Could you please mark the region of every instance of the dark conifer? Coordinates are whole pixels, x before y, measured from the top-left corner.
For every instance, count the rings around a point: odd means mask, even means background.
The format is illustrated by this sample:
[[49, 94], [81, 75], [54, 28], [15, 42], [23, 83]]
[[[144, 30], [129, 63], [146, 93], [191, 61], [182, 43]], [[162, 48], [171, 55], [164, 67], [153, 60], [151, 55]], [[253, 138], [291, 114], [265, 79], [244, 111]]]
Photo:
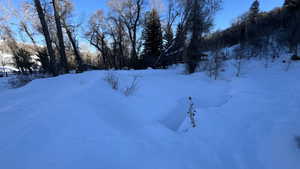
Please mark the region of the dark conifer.
[[162, 51], [163, 41], [161, 26], [160, 20], [158, 12], [154, 9], [152, 9], [152, 11], [147, 13], [145, 20], [145, 24], [143, 32], [143, 43], [144, 47], [143, 52], [143, 57], [145, 66], [149, 67], [153, 67], [158, 64], [156, 62], [161, 54]]
[[200, 56], [200, 49], [201, 45], [202, 37], [205, 31], [204, 32], [204, 27], [207, 27], [207, 24], [211, 24], [210, 20], [207, 22], [203, 16], [205, 15], [204, 12], [203, 8], [205, 1], [202, 1], [194, 0], [190, 2], [192, 3], [191, 4], [187, 4], [186, 8], [186, 12], [190, 12], [189, 13], [186, 25], [187, 31], [187, 37], [188, 35], [187, 41], [186, 48], [184, 56], [185, 56], [185, 61], [187, 68], [187, 73], [194, 73], [198, 64]]
[[259, 13], [260, 11], [260, 4], [258, 0], [255, 0], [252, 4], [249, 11], [248, 18], [250, 21], [254, 21]]
[[165, 43], [164, 44], [164, 49], [167, 49], [171, 44], [174, 38], [174, 36], [172, 28], [173, 27], [167, 26], [165, 30], [163, 38]]
[[290, 8], [294, 8], [300, 5], [300, 0], [285, 0], [284, 5], [286, 7]]

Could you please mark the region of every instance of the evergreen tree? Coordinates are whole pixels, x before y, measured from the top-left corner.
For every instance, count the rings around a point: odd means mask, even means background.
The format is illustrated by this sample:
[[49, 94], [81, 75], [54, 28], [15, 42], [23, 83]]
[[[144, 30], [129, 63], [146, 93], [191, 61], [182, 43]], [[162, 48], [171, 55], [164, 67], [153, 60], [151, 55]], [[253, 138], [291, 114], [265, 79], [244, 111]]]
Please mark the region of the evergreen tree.
[[183, 53], [185, 44], [186, 36], [186, 31], [185, 31], [183, 26], [182, 24], [178, 24], [176, 31], [174, 46], [172, 51], [170, 52], [178, 51], [174, 53], [177, 53], [173, 59], [174, 60], [173, 63], [175, 63], [182, 62], [183, 60]]
[[[252, 57], [256, 57], [260, 55], [261, 55], [263, 46], [267, 45], [264, 43], [267, 43], [263, 37], [260, 37], [250, 36], [248, 30], [248, 26], [252, 24], [256, 19], [260, 11], [260, 4], [258, 0], [255, 0], [252, 4], [248, 12], [248, 14], [246, 18], [246, 24], [247, 22], [246, 29], [246, 37], [247, 41], [242, 45], [247, 46], [248, 54], [248, 58]], [[262, 29], [261, 27], [260, 31]], [[259, 31], [258, 29], [257, 31]]]
[[286, 7], [290, 8], [294, 8], [300, 5], [300, 0], [285, 0], [284, 5]]
[[27, 51], [27, 50], [23, 48], [19, 48], [14, 54], [13, 57], [16, 67], [23, 73], [27, 72], [25, 71], [30, 71], [28, 72], [32, 73], [32, 66], [34, 65], [34, 61], [33, 63], [31, 56], [31, 53]]
[[47, 48], [43, 47], [44, 48], [39, 49], [37, 52], [36, 56], [38, 57], [37, 61], [39, 61], [41, 65], [41, 70], [44, 72], [48, 72], [46, 73], [50, 72], [51, 67], [50, 62], [50, 58], [48, 54]]
[[248, 18], [250, 21], [254, 21], [259, 13], [260, 11], [260, 4], [258, 0], [255, 0], [252, 4], [249, 11]]
[[174, 38], [174, 36], [172, 28], [173, 27], [167, 26], [165, 30], [163, 38], [165, 43], [164, 44], [164, 49], [167, 49], [171, 44]]
[[194, 73], [196, 68], [198, 64], [198, 60], [200, 49], [200, 45], [198, 44], [201, 40], [200, 29], [202, 23], [200, 11], [201, 8], [200, 8], [198, 0], [193, 0], [191, 6], [187, 6], [186, 8], [192, 8], [190, 9], [186, 9], [186, 13], [188, 11], [190, 11], [187, 24], [188, 32], [188, 38], [189, 36], [187, 47], [185, 53], [185, 61], [187, 68], [187, 72], [190, 73]]
[[186, 42], [184, 55], [185, 57], [185, 62], [187, 67], [187, 73], [194, 73], [198, 64], [199, 61], [201, 61], [201, 48], [203, 45], [203, 38], [206, 32], [207, 33], [208, 33], [212, 26], [213, 18], [213, 16], [218, 9], [219, 7], [220, 1], [216, 0], [212, 1], [208, 0], [187, 0], [189, 1], [185, 1], [185, 14], [187, 17], [187, 19], [184, 26], [187, 31], [187, 38]]
[[159, 59], [159, 61], [162, 65], [163, 66], [167, 66], [172, 64], [181, 63], [183, 62], [183, 54], [185, 43], [186, 38], [186, 34], [182, 24], [178, 24], [177, 27], [175, 38], [171, 41], [170, 42], [169, 46], [165, 47], [163, 53]]
[[145, 66], [149, 67], [150, 66], [152, 67], [156, 65], [156, 62], [161, 54], [162, 50], [163, 41], [162, 34], [160, 19], [158, 13], [155, 9], [152, 9], [152, 11], [147, 13], [145, 20], [145, 24], [143, 32], [143, 43], [144, 47], [143, 52], [143, 57]]

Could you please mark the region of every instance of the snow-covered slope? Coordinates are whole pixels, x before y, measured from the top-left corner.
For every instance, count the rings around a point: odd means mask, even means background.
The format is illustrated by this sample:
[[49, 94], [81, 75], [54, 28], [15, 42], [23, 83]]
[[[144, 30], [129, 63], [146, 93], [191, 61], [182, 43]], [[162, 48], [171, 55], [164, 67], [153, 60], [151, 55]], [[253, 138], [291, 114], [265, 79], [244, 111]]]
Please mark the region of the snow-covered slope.
[[[297, 147], [293, 137], [300, 134], [300, 108], [299, 104], [300, 96], [300, 64], [294, 64], [288, 72], [284, 71], [286, 65], [280, 62], [272, 64], [267, 70], [260, 62], [254, 61], [246, 65], [241, 78], [234, 78], [234, 69], [228, 69], [223, 74], [220, 80], [215, 81], [210, 79], [203, 73], [198, 73], [191, 75], [183, 75], [180, 68], [164, 70], [126, 71], [116, 71], [120, 79], [120, 90], [115, 92], [103, 79], [107, 72], [103, 71], [95, 71], [74, 75], [66, 75], [54, 78], [35, 80], [23, 88], [15, 89], [0, 89], [0, 168], [8, 169], [181, 169], [300, 169], [300, 151]], [[189, 95], [193, 97], [197, 112], [196, 118], [197, 128], [192, 128], [187, 115]], [[139, 76], [138, 89], [133, 96], [127, 97], [122, 94], [121, 90], [130, 83], [134, 76]]]

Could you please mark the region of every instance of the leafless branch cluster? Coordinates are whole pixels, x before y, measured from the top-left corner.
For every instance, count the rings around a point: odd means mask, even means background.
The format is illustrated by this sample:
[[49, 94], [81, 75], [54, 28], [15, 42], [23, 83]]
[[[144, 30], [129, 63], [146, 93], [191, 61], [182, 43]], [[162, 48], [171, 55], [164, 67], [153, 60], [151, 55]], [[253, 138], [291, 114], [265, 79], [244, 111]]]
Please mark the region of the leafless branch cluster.
[[126, 87], [125, 88], [123, 92], [125, 96], [129, 96], [133, 94], [138, 88], [138, 76], [134, 76], [132, 81], [130, 85]]
[[[118, 75], [114, 72], [111, 71], [107, 73], [106, 74], [104, 78], [104, 82], [105, 81], [109, 84], [112, 89], [118, 91], [120, 87], [120, 80]], [[134, 94], [137, 91], [138, 87], [138, 80], [139, 76], [133, 76], [133, 78], [129, 85], [120, 90], [125, 96], [130, 96]]]
[[105, 81], [111, 86], [113, 90], [118, 90], [119, 88], [119, 77], [113, 72], [110, 72], [106, 73], [106, 74], [104, 78]]

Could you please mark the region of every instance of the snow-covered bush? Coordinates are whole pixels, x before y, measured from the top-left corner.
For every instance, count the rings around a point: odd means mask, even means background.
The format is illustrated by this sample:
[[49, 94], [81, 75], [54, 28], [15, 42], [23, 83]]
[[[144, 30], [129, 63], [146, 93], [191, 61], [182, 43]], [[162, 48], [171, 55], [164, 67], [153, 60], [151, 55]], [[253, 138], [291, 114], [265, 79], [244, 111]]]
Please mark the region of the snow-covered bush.
[[138, 76], [134, 76], [132, 81], [130, 85], [126, 87], [125, 88], [123, 92], [125, 96], [129, 96], [133, 94], [138, 88]]
[[194, 104], [192, 100], [192, 97], [189, 97], [189, 108], [188, 112], [187, 112], [191, 121], [192, 127], [195, 128], [196, 127], [196, 123], [195, 118], [196, 111], [194, 107]]
[[109, 72], [105, 75], [104, 79], [112, 88], [114, 90], [118, 90], [119, 86], [119, 80], [118, 76], [114, 73], [113, 72]]

